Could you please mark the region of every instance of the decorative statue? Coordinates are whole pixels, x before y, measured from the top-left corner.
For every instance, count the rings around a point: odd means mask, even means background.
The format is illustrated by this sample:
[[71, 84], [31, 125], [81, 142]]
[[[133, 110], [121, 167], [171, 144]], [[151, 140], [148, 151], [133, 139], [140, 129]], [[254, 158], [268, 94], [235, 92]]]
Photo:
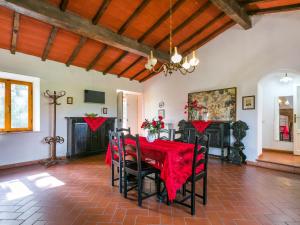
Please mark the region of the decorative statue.
[[233, 150], [231, 159], [233, 163], [238, 164], [245, 163], [246, 159], [246, 155], [242, 152], [245, 148], [244, 144], [241, 142], [244, 137], [246, 136], [246, 132], [249, 128], [247, 124], [244, 122], [240, 120], [235, 122], [232, 125], [233, 135], [236, 140], [233, 145]]

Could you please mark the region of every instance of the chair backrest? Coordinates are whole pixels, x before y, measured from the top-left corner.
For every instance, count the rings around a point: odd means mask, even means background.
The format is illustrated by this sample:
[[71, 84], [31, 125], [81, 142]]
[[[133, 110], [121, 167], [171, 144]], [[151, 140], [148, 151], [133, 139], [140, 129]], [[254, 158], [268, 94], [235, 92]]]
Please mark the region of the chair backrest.
[[111, 157], [112, 161], [118, 161], [119, 163], [122, 162], [123, 158], [122, 153], [121, 141], [121, 137], [120, 133], [115, 132], [111, 131], [109, 131], [109, 141], [111, 153]]
[[171, 140], [172, 135], [171, 132], [172, 132], [171, 129], [160, 129], [158, 132], [158, 139], [165, 140]]
[[184, 128], [183, 133], [183, 141], [187, 143], [194, 143], [195, 141], [196, 136], [196, 132], [195, 128]]
[[[209, 136], [205, 135], [200, 136], [202, 137], [196, 136], [195, 141], [194, 152], [193, 156], [192, 171], [192, 180], [194, 180], [196, 179], [198, 174], [197, 172], [197, 168], [202, 165], [204, 165], [204, 170], [199, 173], [205, 172], [206, 174], [207, 172], [208, 155], [209, 151]], [[203, 158], [198, 156], [202, 154], [203, 154]]]
[[[137, 134], [134, 136], [130, 134], [124, 135], [124, 133], [121, 133], [121, 139], [122, 143], [125, 143], [125, 141], [126, 139], [135, 141], [134, 142], [135, 147], [136, 151], [136, 157], [138, 169], [139, 173], [142, 169], [142, 165], [141, 167], [142, 159], [141, 150], [140, 148], [139, 135]], [[125, 144], [124, 144], [123, 144], [123, 148], [124, 156], [128, 155], [128, 149], [127, 149]], [[127, 163], [126, 157], [124, 157], [124, 167], [126, 167]]]
[[119, 132], [117, 133], [122, 132], [127, 132], [127, 134], [131, 134], [131, 130], [129, 126], [128, 128], [116, 128], [116, 132]]

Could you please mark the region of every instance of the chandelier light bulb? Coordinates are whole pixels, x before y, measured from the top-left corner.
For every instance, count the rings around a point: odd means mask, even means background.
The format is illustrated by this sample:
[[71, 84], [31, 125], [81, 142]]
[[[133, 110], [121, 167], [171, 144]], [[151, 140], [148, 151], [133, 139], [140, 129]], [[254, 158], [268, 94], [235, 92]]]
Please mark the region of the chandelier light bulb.
[[187, 59], [187, 57], [184, 58], [184, 63], [182, 65], [183, 68], [187, 70], [189, 69], [191, 65], [190, 64]]
[[292, 81], [293, 79], [292, 78], [287, 76], [287, 72], [285, 75], [286, 76], [283, 76], [280, 80], [280, 82], [284, 83], [288, 83]]
[[192, 57], [189, 62], [190, 65], [193, 66], [197, 66], [199, 62], [199, 58], [198, 60], [195, 55], [195, 50], [194, 52], [193, 50]]
[[153, 52], [151, 50], [150, 55], [150, 59], [148, 59], [148, 63], [153, 67], [156, 65], [157, 61], [157, 59], [153, 56]]
[[151, 63], [150, 65], [149, 60], [145, 65], [145, 67], [147, 70], [151, 70], [152, 68]]
[[180, 63], [182, 59], [182, 57], [179, 53], [178, 55], [177, 48], [176, 46], [174, 49], [174, 53], [171, 58], [171, 61], [174, 63]]

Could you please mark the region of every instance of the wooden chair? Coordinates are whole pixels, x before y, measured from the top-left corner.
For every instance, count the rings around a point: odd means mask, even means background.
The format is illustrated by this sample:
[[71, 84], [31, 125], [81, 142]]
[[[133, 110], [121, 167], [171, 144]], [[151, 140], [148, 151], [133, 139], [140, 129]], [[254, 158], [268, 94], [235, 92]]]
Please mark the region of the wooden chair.
[[[116, 132], [110, 131], [109, 132], [109, 142], [111, 153], [111, 167], [112, 179], [111, 177], [112, 186], [114, 186], [115, 181], [118, 180], [119, 180], [119, 189], [120, 193], [122, 193], [123, 187], [123, 172], [122, 174], [123, 168], [123, 157], [121, 143], [121, 134]], [[119, 174], [119, 175], [116, 179], [115, 176], [115, 167], [117, 167]]]
[[[171, 141], [183, 142], [183, 134], [184, 134], [183, 130], [179, 130], [171, 129]], [[178, 136], [179, 134], [179, 138]]]
[[196, 130], [193, 128], [184, 128], [183, 133], [183, 142], [188, 143], [194, 143], [195, 141], [196, 134]]
[[[136, 136], [128, 135], [124, 136], [123, 132], [121, 135], [121, 139], [122, 143], [124, 143], [126, 139], [130, 139], [134, 141], [135, 142], [136, 156], [136, 162], [134, 163], [128, 163], [128, 161], [124, 159], [124, 180], [125, 178], [124, 187], [124, 197], [127, 198], [127, 193], [132, 190], [136, 188], [137, 188], [138, 194], [138, 205], [142, 207], [142, 200], [157, 194], [157, 192], [151, 194], [143, 192], [143, 182], [145, 177], [152, 174], [155, 174], [155, 179], [157, 182], [160, 171], [143, 161], [142, 162], [142, 157], [140, 148], [139, 135], [137, 134]], [[129, 189], [128, 184], [128, 175], [136, 176], [137, 184], [132, 186]], [[129, 150], [123, 144], [123, 150], [125, 155], [126, 155], [130, 154]]]
[[158, 139], [165, 140], [171, 140], [172, 135], [171, 133], [172, 131], [168, 129], [160, 129], [158, 133]]
[[[191, 210], [191, 215], [195, 215], [195, 197], [200, 197], [203, 201], [203, 205], [206, 205], [207, 201], [207, 169], [208, 157], [209, 149], [208, 145], [209, 141], [209, 136], [204, 135], [200, 136], [202, 137], [196, 136], [195, 140], [195, 144], [193, 157], [192, 170], [192, 175], [188, 178], [186, 182], [183, 186], [183, 198], [180, 200], [175, 200], [175, 202], [190, 208]], [[196, 183], [196, 182], [200, 180], [203, 179], [203, 190], [202, 195], [197, 194], [195, 189]], [[197, 168], [202, 165], [204, 165], [204, 169], [200, 172], [197, 173]], [[191, 184], [191, 190], [186, 190], [186, 186], [187, 182]], [[190, 205], [184, 202], [189, 199], [190, 199], [191, 204]], [[200, 154], [203, 154], [203, 157], [199, 160], [197, 159]], [[190, 193], [187, 197], [186, 192]]]
[[128, 128], [116, 128], [116, 132], [127, 132], [127, 134], [131, 134], [131, 130], [129, 126]]

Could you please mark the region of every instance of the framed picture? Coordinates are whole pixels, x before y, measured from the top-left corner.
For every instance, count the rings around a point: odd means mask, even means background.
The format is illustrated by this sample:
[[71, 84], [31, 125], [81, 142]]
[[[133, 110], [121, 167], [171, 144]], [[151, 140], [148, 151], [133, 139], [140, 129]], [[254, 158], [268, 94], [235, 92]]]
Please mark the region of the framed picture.
[[158, 116], [163, 116], [161, 117], [165, 118], [165, 110], [163, 109], [159, 109], [158, 112]]
[[107, 114], [108, 110], [105, 106], [103, 109], [102, 107], [102, 112], [103, 114]]
[[255, 96], [243, 96], [242, 99], [242, 109], [245, 110], [254, 110], [255, 108]]
[[[188, 94], [188, 105], [195, 101], [200, 105], [206, 107], [207, 109], [208, 120], [221, 121], [236, 121], [236, 108], [237, 90], [237, 87], [227, 88], [214, 90], [202, 91]], [[190, 112], [188, 114], [188, 119], [192, 121], [192, 116]]]
[[73, 97], [67, 97], [67, 104], [73, 104]]

